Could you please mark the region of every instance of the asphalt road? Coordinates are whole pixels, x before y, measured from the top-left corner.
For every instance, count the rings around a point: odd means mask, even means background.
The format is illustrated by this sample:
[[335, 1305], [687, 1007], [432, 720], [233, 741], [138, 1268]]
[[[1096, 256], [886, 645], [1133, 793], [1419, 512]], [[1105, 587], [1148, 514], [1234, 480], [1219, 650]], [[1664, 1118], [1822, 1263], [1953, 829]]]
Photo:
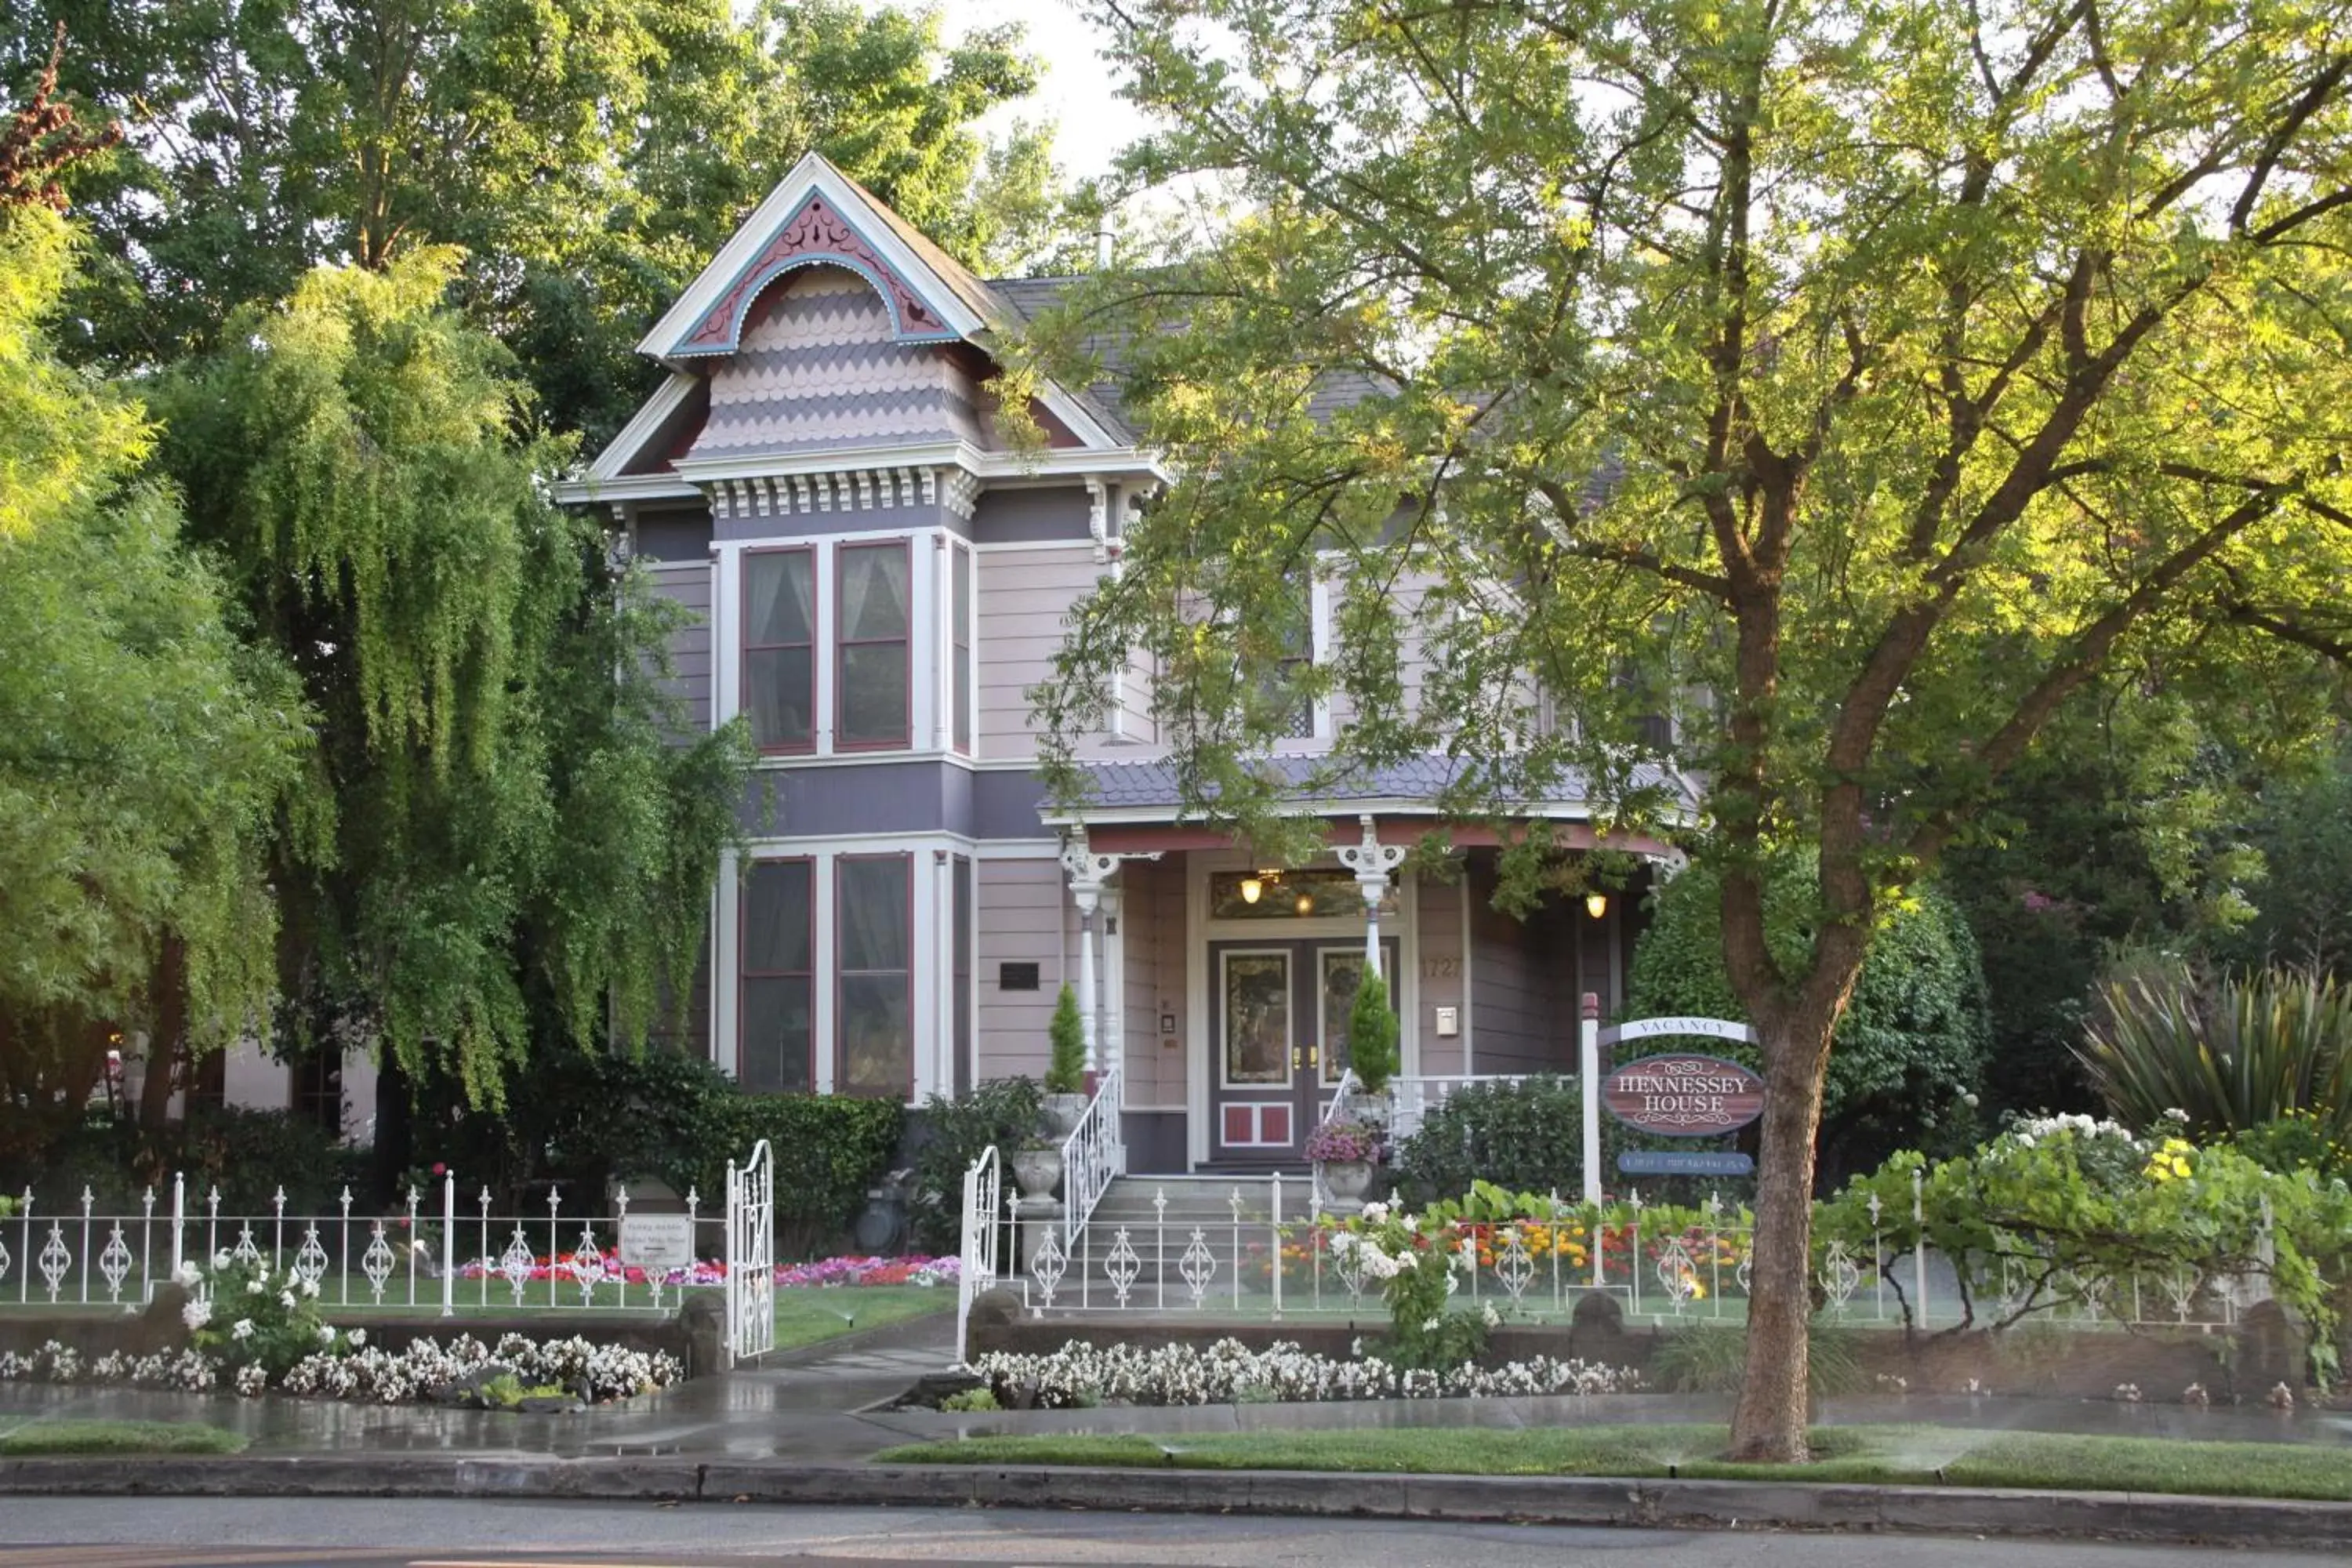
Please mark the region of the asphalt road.
[[2223, 1562], [2250, 1568], [2341, 1566], [2340, 1554], [1926, 1537], [1667, 1531], [1026, 1510], [793, 1509], [597, 1502], [321, 1500], [58, 1499], [0, 1498], [0, 1568], [289, 1568], [300, 1564], [396, 1568], [682, 1568], [697, 1564], [793, 1563], [798, 1568], [873, 1568], [883, 1563], [1030, 1568], [1102, 1564], [1160, 1568], [2185, 1568]]

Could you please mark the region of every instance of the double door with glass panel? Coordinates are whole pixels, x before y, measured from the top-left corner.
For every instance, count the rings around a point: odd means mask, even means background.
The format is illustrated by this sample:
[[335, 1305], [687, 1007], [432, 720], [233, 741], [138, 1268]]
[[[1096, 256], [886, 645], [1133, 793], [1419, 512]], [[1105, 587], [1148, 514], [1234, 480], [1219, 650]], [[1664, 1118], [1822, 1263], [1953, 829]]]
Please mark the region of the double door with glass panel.
[[[1364, 969], [1364, 944], [1332, 940], [1212, 943], [1212, 1150], [1219, 1161], [1294, 1163], [1349, 1065], [1347, 1027]], [[1383, 943], [1383, 968], [1395, 973], [1396, 943]]]

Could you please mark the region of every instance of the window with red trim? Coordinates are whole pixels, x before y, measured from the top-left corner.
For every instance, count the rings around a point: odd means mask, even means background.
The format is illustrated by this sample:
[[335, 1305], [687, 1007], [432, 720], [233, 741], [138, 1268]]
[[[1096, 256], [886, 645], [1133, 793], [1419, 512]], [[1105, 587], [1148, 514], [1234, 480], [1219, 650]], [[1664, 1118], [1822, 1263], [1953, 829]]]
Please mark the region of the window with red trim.
[[843, 856], [835, 860], [836, 1058], [835, 1090], [844, 1094], [903, 1100], [911, 1097], [914, 1079], [914, 1052], [911, 956], [913, 951], [910, 856]]
[[813, 991], [813, 862], [801, 858], [754, 861], [743, 890], [737, 1079], [746, 1090], [779, 1093], [809, 1092], [814, 1089]]
[[840, 750], [906, 747], [910, 741], [911, 613], [911, 564], [908, 543], [899, 541], [875, 544], [844, 545], [838, 549], [835, 747]]
[[741, 707], [750, 721], [756, 744], [762, 752], [804, 752], [814, 749], [814, 651], [816, 612], [813, 552], [800, 549], [747, 552], [742, 558], [743, 622], [741, 647]]

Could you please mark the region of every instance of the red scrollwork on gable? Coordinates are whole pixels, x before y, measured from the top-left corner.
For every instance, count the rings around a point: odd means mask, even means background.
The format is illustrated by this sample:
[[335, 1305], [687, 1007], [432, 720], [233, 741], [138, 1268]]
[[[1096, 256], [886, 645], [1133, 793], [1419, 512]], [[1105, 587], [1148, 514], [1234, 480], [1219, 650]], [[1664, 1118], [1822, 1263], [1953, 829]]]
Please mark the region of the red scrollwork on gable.
[[740, 318], [751, 297], [772, 280], [781, 263], [837, 259], [881, 280], [900, 336], [934, 336], [950, 331], [943, 321], [856, 230], [820, 196], [813, 196], [774, 236], [741, 273], [736, 282], [707, 310], [679, 345], [683, 351], [731, 350], [736, 344]]

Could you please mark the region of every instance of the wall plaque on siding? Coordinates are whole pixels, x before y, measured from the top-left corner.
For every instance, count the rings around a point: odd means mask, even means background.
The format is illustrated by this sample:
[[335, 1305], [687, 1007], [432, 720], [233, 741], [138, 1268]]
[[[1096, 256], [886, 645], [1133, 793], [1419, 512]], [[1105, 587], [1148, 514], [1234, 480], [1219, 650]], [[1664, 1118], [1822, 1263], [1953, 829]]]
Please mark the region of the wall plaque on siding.
[[1621, 1122], [1643, 1131], [1669, 1136], [1697, 1137], [1727, 1133], [1747, 1125], [1761, 1115], [1764, 1084], [1757, 1074], [1737, 1062], [1704, 1055], [1669, 1054], [1642, 1058], [1614, 1069], [1601, 1081], [1601, 1105]]
[[1035, 963], [1000, 963], [999, 990], [1007, 992], [1024, 991], [1034, 992], [1040, 989], [1040, 965]]

